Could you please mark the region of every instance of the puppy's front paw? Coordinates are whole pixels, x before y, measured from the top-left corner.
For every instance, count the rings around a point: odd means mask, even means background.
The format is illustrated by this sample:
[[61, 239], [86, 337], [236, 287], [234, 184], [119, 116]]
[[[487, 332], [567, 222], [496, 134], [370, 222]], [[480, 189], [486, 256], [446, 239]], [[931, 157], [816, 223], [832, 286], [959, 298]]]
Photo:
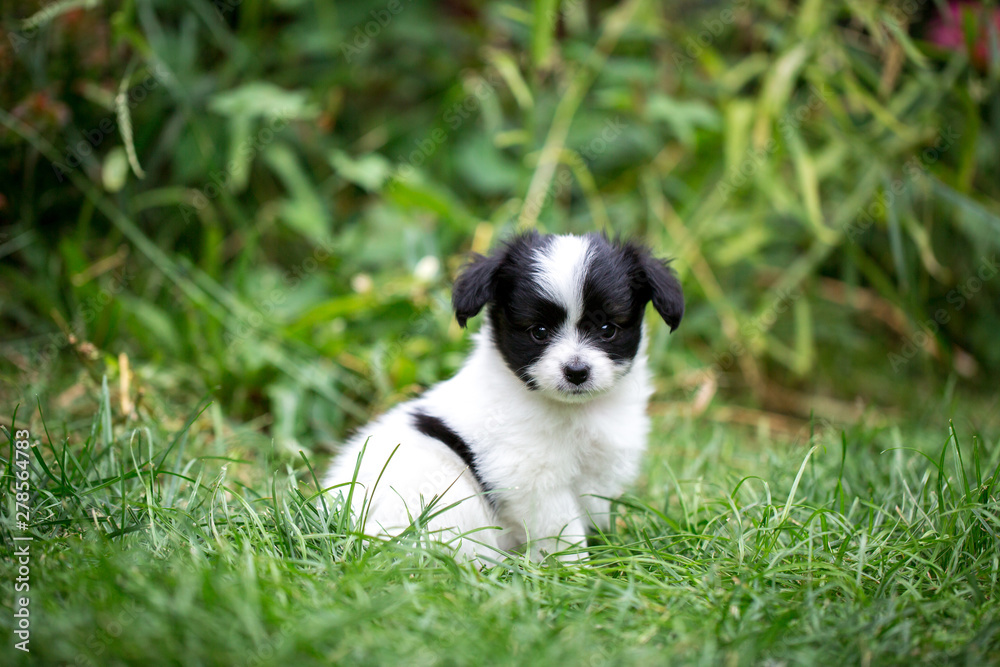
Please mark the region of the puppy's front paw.
[[574, 548], [573, 549], [561, 552], [555, 555], [560, 562], [568, 563], [572, 562], [576, 563], [583, 562], [589, 559], [589, 553], [586, 549]]
[[586, 561], [589, 557], [585, 541], [573, 542], [563, 539], [551, 538], [532, 545], [530, 554], [533, 561], [540, 562], [554, 560], [564, 563], [579, 562]]

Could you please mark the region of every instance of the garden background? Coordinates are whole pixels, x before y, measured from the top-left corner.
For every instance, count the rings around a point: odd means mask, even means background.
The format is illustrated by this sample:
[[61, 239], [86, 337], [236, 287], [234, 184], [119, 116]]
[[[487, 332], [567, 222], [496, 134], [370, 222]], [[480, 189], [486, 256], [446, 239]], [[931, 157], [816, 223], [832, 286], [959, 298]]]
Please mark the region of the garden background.
[[[1000, 663], [1000, 510], [998, 506], [1000, 325], [1000, 13], [995, 2], [763, 0], [720, 2], [483, 1], [33, 0], [0, 7], [0, 419], [5, 427], [1, 512], [3, 664], [327, 664], [331, 663], [814, 664]], [[365, 420], [456, 371], [470, 342], [449, 311], [450, 284], [465, 258], [524, 228], [641, 237], [679, 272], [689, 307], [677, 333], [650, 317], [654, 431], [642, 477], [620, 504], [612, 533], [594, 537], [588, 566], [536, 565], [516, 556], [479, 571], [432, 544], [419, 549], [365, 541], [345, 516], [316, 513], [316, 477], [340, 440]], [[23, 545], [30, 544], [28, 593], [16, 591]]]

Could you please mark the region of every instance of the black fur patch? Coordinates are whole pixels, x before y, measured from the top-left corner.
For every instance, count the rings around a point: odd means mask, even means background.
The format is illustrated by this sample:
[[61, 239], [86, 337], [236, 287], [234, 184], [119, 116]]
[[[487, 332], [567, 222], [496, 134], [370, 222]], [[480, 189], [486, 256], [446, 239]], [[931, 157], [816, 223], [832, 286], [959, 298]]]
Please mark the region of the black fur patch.
[[640, 258], [642, 269], [642, 275], [645, 279], [648, 290], [646, 294], [656, 310], [667, 324], [672, 332], [679, 326], [685, 310], [685, 303], [681, 286], [674, 273], [668, 266], [669, 262], [655, 258], [643, 249]]
[[492, 329], [492, 340], [509, 368], [531, 389], [537, 388], [527, 370], [543, 353], [548, 343], [538, 342], [531, 336], [529, 329], [534, 326], [546, 326], [553, 335], [566, 318], [566, 310], [561, 306], [539, 295], [532, 279], [538, 251], [550, 244], [550, 238], [533, 231], [514, 237], [489, 257], [475, 256], [457, 279], [453, 292], [453, 303], [459, 323], [464, 326], [468, 318], [473, 316], [488, 304]]
[[[639, 308], [638, 316], [640, 320], [646, 303], [652, 302], [655, 309], [673, 332], [678, 327], [683, 316], [685, 304], [681, 286], [669, 265], [669, 261], [656, 259], [645, 246], [630, 241], [610, 240], [603, 234], [590, 234], [592, 260], [589, 264], [584, 290], [585, 304], [588, 297], [588, 287], [594, 299], [593, 306], [600, 309], [600, 293], [604, 292], [607, 297], [606, 303], [626, 304], [624, 296], [626, 288], [630, 293], [632, 305]], [[606, 310], [610, 317], [616, 309], [611, 304]], [[627, 285], [623, 285], [622, 277]]]
[[[603, 236], [592, 233], [589, 237], [590, 249], [582, 292], [583, 300], [583, 315], [577, 326], [581, 333], [587, 337], [592, 346], [603, 351], [615, 362], [620, 364], [631, 361], [637, 353], [641, 339], [641, 328], [644, 309], [648, 299], [641, 290], [637, 290], [635, 276], [640, 270], [639, 251], [631, 245], [614, 244]], [[618, 329], [611, 341], [601, 339], [601, 329], [606, 323]]]
[[[473, 453], [463, 438], [446, 424], [442, 419], [428, 414], [418, 409], [412, 413], [414, 427], [421, 433], [427, 436], [438, 440], [447, 446], [460, 457], [470, 470], [483, 492], [487, 492], [492, 489], [484, 480], [477, 468]], [[490, 494], [486, 493], [487, 498], [492, 505], [494, 501]]]
[[[491, 320], [493, 341], [509, 368], [532, 390], [537, 389], [537, 384], [527, 369], [539, 359], [566, 320], [567, 312], [563, 306], [539, 294], [534, 277], [539, 252], [551, 243], [550, 238], [532, 233], [514, 239], [509, 245], [505, 259], [498, 271], [494, 301], [489, 311]], [[549, 331], [549, 340], [538, 342], [530, 332], [531, 327], [542, 326]]]

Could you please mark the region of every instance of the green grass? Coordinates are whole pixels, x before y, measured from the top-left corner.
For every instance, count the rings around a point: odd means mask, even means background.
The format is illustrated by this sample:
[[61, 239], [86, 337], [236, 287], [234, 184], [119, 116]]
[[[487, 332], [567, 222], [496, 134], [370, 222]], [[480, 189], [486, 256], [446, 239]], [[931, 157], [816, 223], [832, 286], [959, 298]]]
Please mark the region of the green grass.
[[[632, 495], [621, 500], [611, 533], [594, 538], [586, 564], [530, 563], [517, 555], [482, 570], [454, 561], [442, 546], [372, 542], [351, 531], [345, 517], [316, 512], [314, 479], [307, 464], [213, 458], [211, 411], [194, 410], [185, 426], [169, 433], [153, 422], [126, 429], [112, 423], [107, 389], [97, 401], [89, 436], [45, 428], [32, 433], [31, 658], [3, 642], [3, 664], [567, 664], [970, 664], [1000, 663], [1000, 466], [998, 442], [945, 423], [903, 432], [899, 427], [824, 429], [784, 442], [753, 437], [741, 429], [659, 417], [643, 474]], [[14, 544], [10, 454], [4, 454], [3, 549]], [[0, 623], [9, 638], [11, 587], [5, 585]], [[1, 578], [12, 582], [17, 566], [4, 557]]]

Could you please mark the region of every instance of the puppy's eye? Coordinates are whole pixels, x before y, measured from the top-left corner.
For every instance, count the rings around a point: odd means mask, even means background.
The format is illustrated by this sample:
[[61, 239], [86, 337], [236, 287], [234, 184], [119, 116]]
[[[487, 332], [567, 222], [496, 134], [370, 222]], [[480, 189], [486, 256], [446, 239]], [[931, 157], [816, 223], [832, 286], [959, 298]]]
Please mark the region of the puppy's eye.
[[616, 337], [619, 327], [612, 323], [608, 323], [601, 326], [598, 331], [601, 339], [605, 341], [611, 341]]
[[543, 326], [531, 326], [528, 331], [532, 338], [537, 342], [544, 342], [549, 338], [550, 334], [549, 329]]

